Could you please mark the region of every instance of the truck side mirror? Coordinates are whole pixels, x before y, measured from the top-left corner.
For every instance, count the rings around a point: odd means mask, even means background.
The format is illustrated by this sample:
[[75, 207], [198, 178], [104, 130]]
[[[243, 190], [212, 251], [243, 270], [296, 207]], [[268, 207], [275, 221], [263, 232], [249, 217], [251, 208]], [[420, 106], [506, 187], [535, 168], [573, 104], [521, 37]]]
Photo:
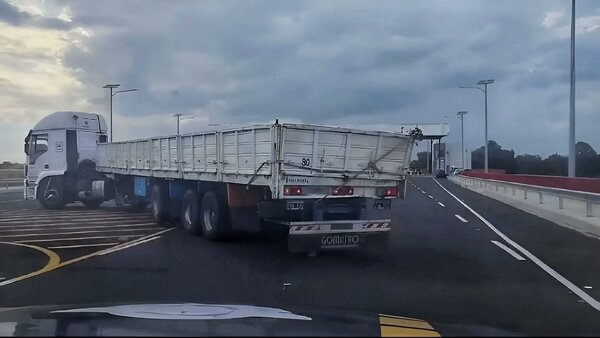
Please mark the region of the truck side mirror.
[[31, 134], [32, 132], [31, 129], [25, 138], [24, 141], [24, 153], [27, 155], [31, 154], [30, 153], [30, 144], [29, 142], [31, 138]]

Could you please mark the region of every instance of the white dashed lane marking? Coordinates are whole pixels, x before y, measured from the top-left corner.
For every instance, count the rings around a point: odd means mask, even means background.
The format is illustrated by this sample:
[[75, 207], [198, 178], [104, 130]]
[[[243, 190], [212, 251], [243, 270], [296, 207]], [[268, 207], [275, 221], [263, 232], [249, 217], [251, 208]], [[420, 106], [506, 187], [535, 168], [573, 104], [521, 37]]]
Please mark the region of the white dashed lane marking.
[[458, 218], [458, 219], [464, 223], [468, 223], [468, 221], [459, 215], [457, 214], [454, 215]]
[[492, 240], [491, 242], [505, 251], [518, 260], [523, 261], [526, 259], [517, 253], [503, 244], [497, 241]]

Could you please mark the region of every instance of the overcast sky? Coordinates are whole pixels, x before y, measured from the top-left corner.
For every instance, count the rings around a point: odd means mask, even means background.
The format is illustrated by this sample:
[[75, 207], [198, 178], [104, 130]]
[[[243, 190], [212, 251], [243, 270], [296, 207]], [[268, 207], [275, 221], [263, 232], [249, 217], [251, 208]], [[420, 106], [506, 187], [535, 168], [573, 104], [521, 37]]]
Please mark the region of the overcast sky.
[[[483, 93], [456, 87], [475, 84], [478, 80], [490, 78], [497, 80], [489, 89], [489, 135], [505, 148], [536, 154], [567, 153], [569, 100], [570, 1], [281, 1], [132, 1], [80, 1], [0, 0], [0, 160], [23, 161], [22, 145], [25, 135], [42, 116], [58, 110], [76, 110], [102, 113], [108, 119], [108, 96], [102, 85], [120, 82], [121, 89], [138, 88], [138, 92], [115, 95], [115, 140], [175, 133], [174, 113], [193, 115], [197, 118], [182, 122], [182, 132], [190, 132], [207, 123], [261, 123], [279, 120], [351, 126], [410, 123], [450, 123], [449, 141], [460, 140], [460, 121], [454, 116], [459, 109], [469, 111], [465, 118], [465, 138], [468, 149], [483, 145]], [[600, 151], [600, 1], [577, 1], [577, 137]]]

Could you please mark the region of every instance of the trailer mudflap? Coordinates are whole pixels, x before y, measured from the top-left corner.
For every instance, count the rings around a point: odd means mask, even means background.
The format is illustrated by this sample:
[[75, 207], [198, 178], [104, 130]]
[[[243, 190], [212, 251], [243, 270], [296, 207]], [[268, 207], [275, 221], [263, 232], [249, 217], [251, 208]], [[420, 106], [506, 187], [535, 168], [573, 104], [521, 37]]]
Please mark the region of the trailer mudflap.
[[290, 252], [310, 252], [326, 250], [333, 250], [348, 249], [378, 245], [383, 245], [387, 242], [391, 228], [391, 219], [383, 219], [381, 220], [347, 220], [325, 221], [287, 222], [276, 222], [288, 226], [288, 248]]

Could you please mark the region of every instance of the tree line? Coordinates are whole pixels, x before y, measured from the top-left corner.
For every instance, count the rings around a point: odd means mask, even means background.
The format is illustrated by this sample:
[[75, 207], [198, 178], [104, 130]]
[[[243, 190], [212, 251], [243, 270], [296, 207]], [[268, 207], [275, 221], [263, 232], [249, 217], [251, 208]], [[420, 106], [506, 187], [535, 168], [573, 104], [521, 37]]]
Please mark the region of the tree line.
[[2, 161], [4, 162], [0, 163], [0, 169], [23, 169], [23, 164], [16, 163], [12, 163], [9, 161]]
[[[544, 159], [539, 155], [525, 154], [515, 156], [514, 150], [508, 150], [504, 149], [496, 142], [491, 139], [488, 143], [489, 169], [504, 169], [507, 173], [516, 174], [550, 175], [559, 176], [567, 176], [568, 172], [568, 157], [558, 154], [553, 154]], [[576, 176], [581, 177], [600, 177], [600, 156], [587, 142], [577, 142], [576, 147]], [[484, 169], [484, 155], [485, 151], [483, 145], [472, 152], [472, 169]], [[410, 168], [415, 169], [426, 170], [429, 152], [419, 152], [417, 155], [417, 160], [411, 161]]]

